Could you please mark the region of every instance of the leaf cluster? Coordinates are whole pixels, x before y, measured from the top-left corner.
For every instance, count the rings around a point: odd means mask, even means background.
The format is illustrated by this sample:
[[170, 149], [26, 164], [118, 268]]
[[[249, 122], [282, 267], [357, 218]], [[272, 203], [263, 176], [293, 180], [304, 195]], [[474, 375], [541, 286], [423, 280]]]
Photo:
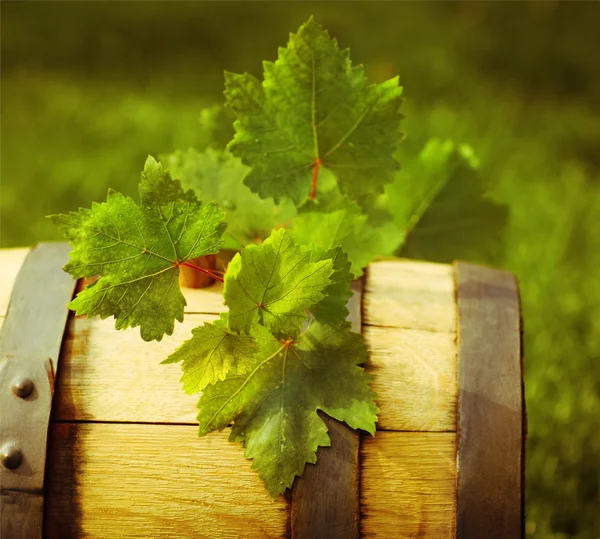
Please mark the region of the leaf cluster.
[[[274, 62], [265, 62], [262, 82], [248, 74], [225, 73], [226, 109], [217, 107], [201, 112], [206, 148], [172, 152], [161, 157], [170, 172], [149, 156], [142, 174], [139, 203], [111, 190], [106, 202], [66, 215], [51, 216], [74, 246], [66, 270], [76, 278], [100, 276], [69, 305], [79, 314], [115, 317], [117, 329], [139, 326], [143, 340], [157, 340], [173, 332], [175, 320], [182, 321], [185, 302], [177, 280], [182, 265], [203, 271], [224, 282], [223, 293], [228, 310], [215, 321], [193, 329], [192, 336], [162, 363], [181, 363], [183, 388], [188, 394], [202, 393], [198, 402], [200, 435], [232, 425], [230, 439], [241, 443], [273, 498], [288, 489], [307, 463], [315, 463], [317, 447], [329, 445], [327, 430], [317, 411], [373, 434], [378, 410], [363, 367], [369, 357], [361, 334], [353, 333], [347, 319], [351, 282], [373, 258], [401, 252], [442, 258], [459, 244], [470, 247], [481, 218], [491, 219], [500, 235], [507, 213], [484, 196], [470, 147], [432, 140], [419, 155], [418, 167], [398, 170], [401, 90], [397, 77], [376, 85], [368, 82], [362, 66], [352, 66], [349, 55], [312, 18], [293, 34]], [[196, 258], [216, 253], [223, 247], [240, 251], [232, 258], [223, 279], [193, 263]], [[445, 250], [433, 252], [429, 240], [434, 233], [450, 239]], [[231, 131], [230, 112], [235, 114], [233, 138], [225, 145]]]
[[[227, 246], [238, 248], [265, 240], [272, 228], [289, 227], [299, 242], [328, 249], [339, 245], [347, 253], [355, 276], [360, 276], [369, 262], [378, 257], [396, 255], [446, 262], [459, 258], [475, 261], [494, 262], [502, 256], [503, 234], [508, 218], [507, 207], [490, 200], [478, 172], [477, 159], [471, 146], [431, 138], [422, 149], [401, 143], [400, 122], [401, 89], [397, 77], [379, 84], [368, 84], [362, 66], [352, 66], [348, 50], [339, 50], [337, 43], [312, 18], [290, 37], [287, 47], [279, 49], [276, 61], [263, 63], [263, 81], [249, 74], [225, 73], [225, 108], [213, 107], [202, 112], [207, 149], [174, 152], [163, 157], [173, 174], [187, 187], [193, 188], [200, 198], [216, 200], [229, 219]], [[234, 138], [226, 145], [227, 135]]]
[[[377, 410], [367, 375], [361, 365], [369, 358], [361, 334], [352, 333], [346, 318], [352, 276], [346, 253], [338, 246], [328, 249], [300, 244], [289, 231], [283, 228], [272, 233], [262, 244], [247, 246], [231, 260], [224, 279], [224, 298], [228, 309], [217, 321], [195, 328], [191, 337], [163, 362], [181, 362], [183, 389], [190, 394], [202, 392], [199, 403], [200, 435], [234, 424], [230, 438], [245, 443], [247, 458], [254, 458], [254, 465], [273, 497], [283, 492], [303, 470], [306, 462], [315, 462], [317, 446], [329, 445], [327, 430], [317, 410], [374, 434]], [[182, 321], [185, 301], [179, 286], [179, 269], [196, 257], [217, 252], [222, 245], [225, 216], [214, 201], [203, 205], [192, 190], [186, 191], [153, 159], [148, 157], [140, 185], [140, 203], [111, 190], [106, 202], [66, 215], [51, 216], [74, 246], [65, 270], [77, 277], [100, 277], [79, 294], [69, 306], [79, 314], [116, 317], [116, 329], [139, 326], [144, 340], [160, 340], [165, 333], [172, 334], [175, 320]]]
[[248, 246], [230, 262], [225, 278], [224, 297], [229, 310], [217, 321], [195, 329], [192, 337], [170, 356], [164, 363], [182, 362], [184, 389], [189, 393], [203, 392], [198, 403], [200, 435], [232, 425], [230, 440], [244, 442], [246, 452], [272, 496], [276, 496], [292, 485], [295, 475], [301, 475], [306, 462], [315, 463], [317, 447], [330, 445], [327, 430], [317, 411], [322, 411], [354, 428], [359, 428], [374, 434], [377, 408], [374, 402], [375, 395], [368, 385], [370, 378], [360, 366], [369, 358], [362, 336], [350, 331], [346, 306], [351, 278], [347, 258], [339, 247], [330, 250], [310, 249], [296, 242], [291, 233], [283, 229], [275, 232], [259, 246]]

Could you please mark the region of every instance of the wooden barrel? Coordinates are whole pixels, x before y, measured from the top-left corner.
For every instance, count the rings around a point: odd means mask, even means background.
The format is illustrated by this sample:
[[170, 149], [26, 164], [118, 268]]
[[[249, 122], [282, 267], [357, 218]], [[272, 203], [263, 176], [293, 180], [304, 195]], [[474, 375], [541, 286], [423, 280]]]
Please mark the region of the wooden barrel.
[[[372, 387], [377, 393], [380, 412], [376, 436], [358, 436], [337, 422], [329, 421], [333, 447], [319, 449], [317, 465], [308, 465], [303, 480], [297, 480], [291, 493], [272, 501], [239, 444], [228, 443], [226, 431], [197, 438], [196, 399], [181, 391], [179, 366], [158, 364], [202, 322], [214, 320], [223, 309], [222, 286], [183, 291], [187, 301], [185, 321], [159, 343], [141, 341], [138, 329], [115, 331], [113, 320], [88, 319], [69, 315], [61, 349], [49, 429], [44, 486], [43, 536], [50, 538], [285, 538], [442, 538], [513, 539], [522, 536], [524, 414], [519, 303], [515, 279], [510, 273], [464, 264], [445, 265], [402, 260], [371, 263], [363, 280], [362, 330], [372, 354], [367, 368], [374, 376]], [[29, 249], [0, 250], [0, 314], [5, 315], [15, 280]], [[3, 508], [9, 507], [11, 490], [5, 485], [18, 470], [2, 469]], [[6, 522], [12, 513], [3, 510], [3, 529], [20, 538], [17, 522]], [[43, 291], [30, 299], [32, 310], [45, 300]]]

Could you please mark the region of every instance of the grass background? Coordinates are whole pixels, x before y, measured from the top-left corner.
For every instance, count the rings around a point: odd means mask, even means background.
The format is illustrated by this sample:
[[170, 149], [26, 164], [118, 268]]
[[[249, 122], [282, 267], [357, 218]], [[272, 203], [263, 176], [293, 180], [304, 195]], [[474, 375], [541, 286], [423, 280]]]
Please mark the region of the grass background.
[[225, 2], [2, 2], [1, 121], [1, 247], [20, 246], [60, 236], [43, 217], [105, 199], [108, 186], [134, 196], [145, 157], [197, 144], [199, 109], [222, 101], [223, 69], [261, 74], [261, 59], [272, 59], [289, 34], [313, 13], [377, 82], [399, 73], [406, 95], [404, 133], [417, 144], [434, 135], [472, 144], [481, 160], [481, 171], [495, 198], [512, 208], [504, 267], [516, 272], [521, 282], [525, 327], [525, 360], [529, 431], [527, 463], [527, 532], [529, 537], [599, 539], [600, 530], [600, 254], [600, 5], [596, 2], [351, 2]]

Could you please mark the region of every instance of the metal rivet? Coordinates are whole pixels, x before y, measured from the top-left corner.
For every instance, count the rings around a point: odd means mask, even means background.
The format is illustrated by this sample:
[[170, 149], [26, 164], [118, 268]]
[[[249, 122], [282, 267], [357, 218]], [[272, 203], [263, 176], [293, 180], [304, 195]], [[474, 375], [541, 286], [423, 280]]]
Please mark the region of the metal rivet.
[[21, 465], [23, 460], [23, 456], [21, 451], [14, 442], [9, 442], [4, 445], [0, 451], [0, 459], [4, 467], [11, 470], [17, 469]]
[[33, 391], [34, 385], [31, 379], [27, 378], [22, 378], [15, 381], [12, 386], [12, 390], [15, 395], [21, 398], [25, 398], [29, 396]]

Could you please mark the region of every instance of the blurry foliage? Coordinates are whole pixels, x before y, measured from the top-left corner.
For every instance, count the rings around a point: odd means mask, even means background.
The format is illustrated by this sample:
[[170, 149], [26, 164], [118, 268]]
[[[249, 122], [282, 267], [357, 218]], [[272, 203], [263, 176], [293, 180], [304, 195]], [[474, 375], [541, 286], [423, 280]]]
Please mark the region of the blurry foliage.
[[[491, 3], [461, 1], [438, 3], [299, 3], [85, 2], [2, 2], [2, 188], [1, 243], [5, 247], [59, 238], [44, 214], [63, 212], [105, 197], [108, 185], [132, 195], [145, 155], [205, 146], [212, 135], [200, 126], [198, 115], [204, 106], [222, 102], [223, 69], [240, 72], [253, 65], [258, 76], [262, 58], [272, 59], [277, 46], [285, 43], [288, 33], [312, 14], [345, 46], [351, 46], [354, 61], [365, 63], [370, 76], [379, 82], [399, 72], [406, 96], [406, 149], [423, 147], [430, 136], [471, 144], [480, 161], [479, 175], [487, 181], [495, 200], [511, 205], [507, 252], [503, 265], [520, 277], [525, 323], [525, 356], [529, 433], [527, 468], [527, 532], [530, 537], [597, 539], [600, 535], [600, 291], [600, 147], [600, 35], [597, 31], [600, 3], [537, 2]], [[419, 152], [403, 151], [407, 169]]]
[[[451, 140], [441, 141], [433, 137], [417, 155], [402, 152], [401, 163], [408, 163], [398, 174], [395, 183], [386, 187], [387, 207], [399, 228], [411, 231], [399, 254], [405, 257], [448, 263], [460, 257], [470, 261], [497, 265], [501, 263], [505, 248], [505, 231], [508, 220], [508, 208], [490, 200], [486, 195], [483, 183], [478, 173], [479, 163], [471, 147], [465, 144], [457, 145]], [[408, 143], [403, 148], [411, 148]]]

